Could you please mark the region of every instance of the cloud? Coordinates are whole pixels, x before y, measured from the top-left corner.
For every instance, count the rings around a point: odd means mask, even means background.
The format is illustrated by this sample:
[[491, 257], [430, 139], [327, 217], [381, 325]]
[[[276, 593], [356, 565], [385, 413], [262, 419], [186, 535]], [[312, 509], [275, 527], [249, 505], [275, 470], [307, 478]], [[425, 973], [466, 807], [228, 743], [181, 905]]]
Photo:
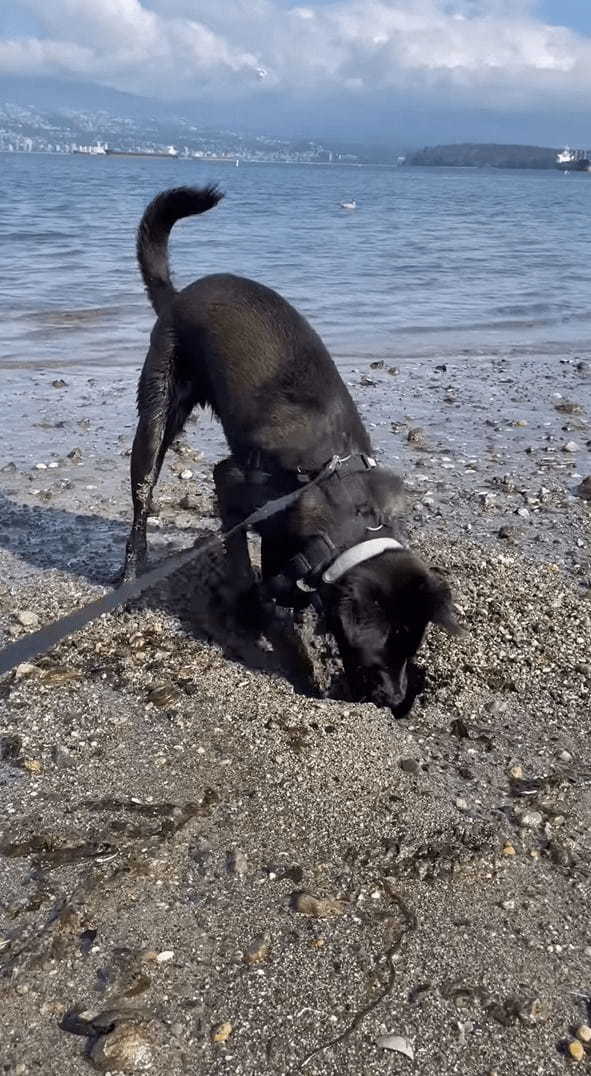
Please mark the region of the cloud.
[[285, 0], [62, 0], [17, 0], [21, 9], [41, 27], [40, 37], [0, 38], [0, 73], [81, 75], [114, 88], [174, 99], [214, 95], [238, 99], [245, 94], [332, 95], [337, 91], [357, 95], [404, 90], [436, 96], [445, 93], [477, 103], [528, 106], [545, 93], [574, 96], [591, 87], [591, 40], [562, 27], [548, 25], [536, 18], [534, 0], [347, 0], [288, 4]]

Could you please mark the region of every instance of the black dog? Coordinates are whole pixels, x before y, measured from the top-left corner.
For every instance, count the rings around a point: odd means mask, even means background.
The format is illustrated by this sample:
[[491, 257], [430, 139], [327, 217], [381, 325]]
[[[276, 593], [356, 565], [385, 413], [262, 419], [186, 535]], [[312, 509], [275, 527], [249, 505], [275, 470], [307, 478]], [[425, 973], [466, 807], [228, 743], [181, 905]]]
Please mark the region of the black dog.
[[[260, 524], [263, 592], [283, 605], [297, 607], [312, 598], [321, 601], [326, 620], [337, 641], [351, 690], [358, 699], [401, 710], [407, 693], [407, 662], [415, 655], [430, 620], [453, 632], [458, 630], [447, 583], [404, 547], [402, 482], [398, 476], [374, 464], [369, 438], [356, 408], [325, 346], [304, 318], [273, 290], [247, 279], [229, 274], [206, 276], [177, 293], [171, 282], [167, 251], [169, 233], [176, 220], [212, 209], [223, 196], [215, 187], [181, 188], [161, 193], [146, 209], [138, 231], [137, 254], [147, 292], [158, 316], [138, 388], [139, 423], [134, 442], [131, 465], [134, 518], [126, 553], [124, 578], [128, 580], [145, 567], [146, 525], [153, 490], [166, 451], [195, 406], [210, 407], [222, 423], [232, 456], [215, 467], [214, 475], [223, 529], [228, 530], [274, 497], [297, 491], [301, 494], [290, 507]], [[225, 546], [241, 591], [254, 596], [255, 584], [244, 531], [228, 539]]]

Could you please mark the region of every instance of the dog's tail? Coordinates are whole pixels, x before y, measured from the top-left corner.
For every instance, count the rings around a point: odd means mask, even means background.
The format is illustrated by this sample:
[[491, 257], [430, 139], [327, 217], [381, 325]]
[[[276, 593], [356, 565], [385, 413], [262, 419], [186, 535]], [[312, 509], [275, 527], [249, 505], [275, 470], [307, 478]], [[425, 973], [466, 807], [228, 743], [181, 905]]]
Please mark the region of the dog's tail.
[[176, 294], [171, 277], [168, 256], [168, 241], [171, 230], [176, 221], [188, 216], [200, 214], [214, 207], [224, 195], [215, 185], [202, 188], [181, 187], [161, 192], [146, 208], [139, 226], [137, 236], [137, 257], [146, 289], [151, 302], [158, 316], [164, 311]]

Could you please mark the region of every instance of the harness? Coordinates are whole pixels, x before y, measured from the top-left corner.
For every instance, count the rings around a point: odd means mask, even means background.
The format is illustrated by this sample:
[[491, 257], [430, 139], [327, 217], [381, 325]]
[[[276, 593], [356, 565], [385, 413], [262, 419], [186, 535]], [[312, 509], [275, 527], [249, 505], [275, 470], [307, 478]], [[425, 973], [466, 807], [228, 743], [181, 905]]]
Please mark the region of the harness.
[[[288, 560], [283, 571], [266, 582], [266, 592], [280, 604], [300, 606], [316, 599], [321, 585], [335, 583], [353, 568], [379, 555], [386, 550], [399, 550], [405, 547], [390, 535], [358, 540], [359, 527], [352, 524], [336, 540], [327, 533], [321, 533], [308, 538], [301, 549]], [[304, 470], [298, 467], [296, 471], [279, 469], [259, 451], [248, 456], [243, 472], [249, 484], [262, 485], [275, 481], [282, 485], [296, 483], [296, 487], [336, 480], [341, 481], [356, 473], [364, 473], [376, 467], [376, 461], [366, 453], [352, 453], [344, 457], [337, 456], [318, 470]], [[366, 527], [366, 531], [383, 531], [383, 524], [376, 528]]]

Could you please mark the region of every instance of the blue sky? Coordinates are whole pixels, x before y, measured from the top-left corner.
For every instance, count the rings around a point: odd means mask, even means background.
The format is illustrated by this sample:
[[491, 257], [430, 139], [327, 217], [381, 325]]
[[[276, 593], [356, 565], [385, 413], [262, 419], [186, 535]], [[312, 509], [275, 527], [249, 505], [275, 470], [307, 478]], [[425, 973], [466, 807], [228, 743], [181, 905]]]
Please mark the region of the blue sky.
[[405, 116], [448, 113], [459, 135], [477, 132], [479, 115], [487, 117], [488, 130], [518, 129], [506, 117], [528, 117], [530, 125], [543, 132], [545, 116], [570, 138], [569, 130], [577, 125], [586, 131], [591, 97], [591, 0], [233, 0], [58, 0], [0, 0], [0, 78], [76, 80], [169, 102], [198, 101], [213, 117], [233, 112], [269, 124], [274, 118], [287, 128], [296, 116], [316, 116], [319, 124], [351, 121], [351, 134], [359, 134], [365, 125], [390, 130]]

